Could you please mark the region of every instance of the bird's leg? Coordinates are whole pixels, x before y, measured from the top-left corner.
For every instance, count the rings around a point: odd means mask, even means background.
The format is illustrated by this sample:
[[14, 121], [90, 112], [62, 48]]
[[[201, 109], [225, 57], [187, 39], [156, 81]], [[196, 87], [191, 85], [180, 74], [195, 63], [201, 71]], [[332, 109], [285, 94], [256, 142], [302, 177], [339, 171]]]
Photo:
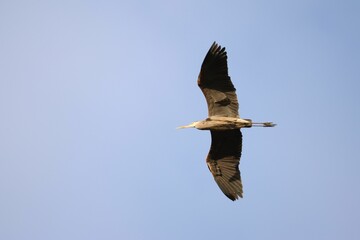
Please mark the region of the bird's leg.
[[254, 127], [274, 127], [277, 125], [271, 122], [256, 123], [253, 122], [252, 125]]

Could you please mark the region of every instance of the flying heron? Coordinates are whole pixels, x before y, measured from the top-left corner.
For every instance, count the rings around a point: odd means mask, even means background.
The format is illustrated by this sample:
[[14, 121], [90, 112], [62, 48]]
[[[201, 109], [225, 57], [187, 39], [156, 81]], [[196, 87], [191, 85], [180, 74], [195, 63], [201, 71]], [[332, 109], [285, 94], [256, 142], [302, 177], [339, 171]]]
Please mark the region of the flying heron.
[[238, 102], [235, 88], [228, 74], [227, 59], [227, 54], [225, 48], [214, 42], [205, 57], [201, 67], [197, 82], [206, 99], [208, 110], [208, 117], [204, 120], [194, 122], [188, 125], [179, 127], [180, 128], [196, 128], [200, 130], [210, 130], [212, 140], [210, 150], [207, 156], [206, 161], [208, 167], [219, 187], [226, 196], [233, 201], [243, 197], [243, 190], [240, 173], [239, 166], [242, 148], [242, 137], [241, 128], [249, 128], [253, 126], [268, 127], [273, 127], [276, 125], [271, 122], [254, 123], [249, 119], [244, 119], [240, 118], [238, 108]]

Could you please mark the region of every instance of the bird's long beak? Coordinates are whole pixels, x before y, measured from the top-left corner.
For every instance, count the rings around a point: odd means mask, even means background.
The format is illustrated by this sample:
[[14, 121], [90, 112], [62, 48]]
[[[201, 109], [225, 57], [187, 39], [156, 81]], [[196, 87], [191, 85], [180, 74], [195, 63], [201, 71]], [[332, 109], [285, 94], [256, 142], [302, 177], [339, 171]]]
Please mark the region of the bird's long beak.
[[183, 126], [180, 126], [175, 129], [178, 129], [190, 128], [194, 128], [195, 127], [195, 123], [191, 123], [191, 124]]

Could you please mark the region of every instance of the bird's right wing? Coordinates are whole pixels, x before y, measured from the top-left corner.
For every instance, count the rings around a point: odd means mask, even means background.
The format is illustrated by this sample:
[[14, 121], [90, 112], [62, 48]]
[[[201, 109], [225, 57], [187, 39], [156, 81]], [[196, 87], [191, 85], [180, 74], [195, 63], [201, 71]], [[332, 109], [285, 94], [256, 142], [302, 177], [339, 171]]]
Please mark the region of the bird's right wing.
[[235, 88], [228, 74], [227, 58], [227, 54], [224, 47], [223, 48], [215, 42], [214, 42], [206, 55], [202, 64], [200, 73], [197, 82], [205, 97], [207, 102], [208, 107], [208, 111], [209, 117], [212, 116], [239, 117], [238, 108], [238, 102]]
[[223, 130], [221, 131], [211, 130], [212, 141], [210, 150], [206, 160], [208, 167], [214, 178], [216, 182], [222, 191], [227, 197], [233, 201], [241, 197], [243, 192], [241, 178], [239, 168], [239, 164], [241, 155], [242, 147], [242, 135], [240, 129], [236, 129], [232, 130]]

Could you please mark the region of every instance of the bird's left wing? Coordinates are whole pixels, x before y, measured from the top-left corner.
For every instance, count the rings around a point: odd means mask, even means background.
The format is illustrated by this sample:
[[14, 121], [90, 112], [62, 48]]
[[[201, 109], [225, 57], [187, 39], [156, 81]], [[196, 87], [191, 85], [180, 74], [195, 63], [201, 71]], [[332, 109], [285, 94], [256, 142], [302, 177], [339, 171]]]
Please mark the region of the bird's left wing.
[[214, 42], [206, 55], [202, 64], [200, 73], [197, 80], [198, 85], [202, 91], [206, 99], [208, 107], [208, 113], [209, 117], [214, 116], [239, 117], [238, 108], [239, 108], [237, 99], [236, 90], [228, 74], [227, 57], [226, 49]]
[[241, 155], [242, 147], [242, 135], [240, 129], [236, 129], [232, 130], [211, 130], [212, 141], [210, 150], [206, 160], [208, 167], [214, 178], [216, 182], [224, 194], [230, 199], [234, 201], [240, 197], [242, 198], [242, 192], [243, 194], [239, 165]]

